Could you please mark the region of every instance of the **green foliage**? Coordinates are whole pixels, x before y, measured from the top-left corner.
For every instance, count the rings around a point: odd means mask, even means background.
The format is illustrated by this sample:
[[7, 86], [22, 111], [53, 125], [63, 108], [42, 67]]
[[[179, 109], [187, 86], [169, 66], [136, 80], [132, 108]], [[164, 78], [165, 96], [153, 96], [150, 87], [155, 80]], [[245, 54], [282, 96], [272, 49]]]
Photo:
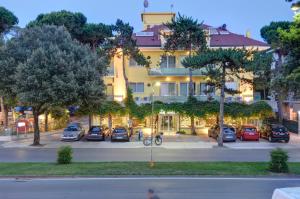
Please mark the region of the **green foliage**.
[[[226, 93], [233, 94], [239, 93], [239, 91], [230, 89], [226, 87], [223, 77], [235, 77], [246, 83], [253, 83], [250, 79], [243, 77], [242, 74], [251, 69], [250, 65], [252, 65], [253, 60], [250, 59], [251, 54], [252, 53], [244, 49], [224, 49], [221, 48], [217, 49], [208, 49], [204, 52], [198, 55], [190, 57], [185, 58], [182, 63], [186, 67], [191, 67], [197, 69], [201, 68], [205, 68], [204, 75], [209, 77], [209, 83], [215, 85], [215, 87], [221, 89], [223, 85]], [[223, 70], [225, 73], [224, 75]]]
[[33, 107], [33, 111], [35, 118], [35, 145], [39, 140], [39, 132], [37, 116], [52, 107], [65, 107], [69, 105], [78, 105], [90, 110], [92, 106], [101, 102], [104, 96], [103, 92], [104, 84], [101, 77], [106, 72], [106, 64], [101, 61], [95, 52], [94, 52], [87, 46], [81, 44], [77, 41], [72, 39], [70, 35], [64, 27], [50, 26], [47, 25], [43, 26], [35, 26], [31, 28], [26, 28], [21, 31], [20, 34], [9, 41], [7, 45], [7, 52], [13, 60], [15, 70], [11, 70], [10, 78], [14, 80], [12, 89], [17, 95], [18, 100], [21, 104]]
[[101, 91], [104, 85], [100, 77], [104, 73], [105, 68], [94, 53], [88, 48], [71, 39], [69, 34], [64, 28], [53, 26], [43, 26], [41, 27], [27, 28], [22, 31], [19, 37], [13, 39], [10, 45], [12, 51], [14, 51], [15, 59], [19, 64], [17, 68], [16, 79], [17, 79], [15, 88], [18, 94], [20, 102], [40, 109], [43, 105], [60, 106], [74, 104], [82, 105], [89, 104], [101, 99], [103, 95]]
[[98, 47], [104, 43], [107, 38], [112, 36], [112, 33], [111, 26], [106, 25], [101, 23], [98, 24], [88, 23], [89, 24], [85, 24], [82, 29], [82, 33], [80, 37], [80, 40], [81, 42], [89, 44], [94, 51], [97, 47]]
[[110, 52], [111, 56], [116, 54], [118, 49], [122, 49], [122, 52], [124, 56], [129, 56], [133, 58], [138, 64], [144, 66], [149, 67], [150, 63], [150, 57], [146, 57], [142, 54], [137, 46], [136, 41], [133, 37], [133, 27], [128, 24], [130, 23], [124, 23], [122, 20], [118, 19], [115, 24], [116, 25], [112, 25], [112, 29], [114, 34], [114, 39], [110, 41], [109, 46], [110, 44]]
[[269, 170], [273, 172], [280, 173], [287, 173], [289, 172], [288, 163], [288, 157], [289, 159], [287, 152], [279, 148], [278, 149], [272, 150], [270, 154], [271, 155], [271, 159], [269, 163]]
[[10, 30], [14, 25], [18, 24], [18, 18], [10, 11], [3, 7], [0, 7], [0, 34], [4, 33]]
[[279, 22], [272, 22], [268, 25], [263, 27], [260, 32], [263, 39], [274, 48], [277, 48], [282, 46], [280, 42], [280, 35], [278, 31], [279, 30], [287, 30], [290, 28], [291, 22], [285, 21], [281, 21]]
[[71, 147], [69, 146], [63, 146], [59, 148], [57, 152], [57, 163], [60, 164], [70, 164], [72, 161], [73, 151]]
[[184, 135], [188, 134], [183, 130], [179, 130], [181, 131], [177, 131], [176, 134]]
[[122, 116], [126, 114], [126, 108], [124, 107], [119, 103], [115, 101], [106, 101], [101, 104], [100, 109], [96, 110], [99, 112], [97, 113], [104, 116], [105, 115], [111, 114], [114, 115], [120, 115]]
[[293, 22], [288, 30], [279, 30], [280, 38], [281, 41], [284, 49], [288, 52], [287, 63], [285, 67], [285, 68], [287, 75], [287, 79], [291, 85], [297, 88], [298, 88], [300, 84], [300, 18], [296, 18], [294, 22]]
[[190, 17], [188, 17], [178, 14], [177, 18], [173, 18], [171, 22], [164, 24], [170, 29], [171, 33], [172, 34], [164, 34], [163, 36], [165, 37], [166, 41], [164, 48], [167, 51], [174, 51], [180, 49], [195, 51], [202, 51], [207, 48], [206, 43], [206, 36], [204, 32], [202, 27], [202, 23], [198, 23], [198, 21]]
[[[198, 117], [208, 117], [213, 115], [217, 116], [219, 113], [219, 109], [220, 105], [218, 101], [198, 101], [193, 97], [184, 103], [164, 103], [157, 101], [154, 102], [154, 108], [153, 113], [154, 115], [159, 114], [160, 111], [172, 112], [189, 117], [193, 116]], [[225, 103], [224, 108], [224, 113], [226, 117], [237, 118], [258, 118], [262, 119], [270, 117], [273, 115], [272, 109], [265, 101], [260, 101], [255, 103], [250, 104], [236, 103]], [[132, 117], [142, 120], [147, 117], [152, 115], [152, 103], [137, 105], [133, 99], [125, 102], [126, 110], [127, 113], [131, 114], [131, 118]], [[127, 102], [130, 101], [130, 103]]]
[[38, 26], [49, 25], [64, 26], [69, 32], [72, 36], [72, 37], [77, 39], [80, 40], [82, 34], [83, 28], [86, 23], [87, 19], [86, 18], [82, 13], [76, 12], [75, 13], [64, 10], [61, 11], [53, 12], [45, 14], [40, 14], [35, 20], [30, 22], [27, 26], [29, 27]]

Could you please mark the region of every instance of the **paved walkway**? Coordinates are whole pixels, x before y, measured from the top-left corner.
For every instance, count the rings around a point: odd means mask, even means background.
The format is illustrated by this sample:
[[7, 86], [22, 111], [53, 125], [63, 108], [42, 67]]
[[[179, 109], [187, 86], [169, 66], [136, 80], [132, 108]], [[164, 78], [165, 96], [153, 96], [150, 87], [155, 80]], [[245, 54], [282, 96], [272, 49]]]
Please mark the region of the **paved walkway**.
[[[41, 133], [41, 144], [43, 144], [43, 148], [58, 148], [64, 145], [69, 145], [75, 148], [126, 148], [130, 149], [139, 148], [146, 148], [141, 141], [136, 141], [135, 137], [129, 142], [117, 142], [111, 143], [108, 138], [106, 142], [88, 142], [83, 139], [77, 142], [64, 142], [60, 141], [61, 129], [56, 131], [45, 133]], [[185, 135], [181, 135], [177, 136], [164, 136], [164, 140], [161, 146], [152, 145], [156, 148], [175, 149], [208, 149], [217, 147], [217, 144], [215, 140], [204, 135], [197, 136]], [[278, 142], [274, 143], [271, 143], [266, 140], [262, 139], [258, 142], [254, 141], [243, 141], [237, 140], [236, 142], [224, 143], [224, 147], [231, 149], [273, 149], [279, 147], [285, 149], [300, 149], [300, 136], [291, 133], [291, 138], [289, 143], [282, 143]], [[36, 148], [31, 146], [33, 138], [33, 134], [28, 134], [26, 138], [25, 135], [21, 135], [18, 139], [15, 135], [11, 141], [6, 141], [0, 142], [0, 147], [5, 148]]]

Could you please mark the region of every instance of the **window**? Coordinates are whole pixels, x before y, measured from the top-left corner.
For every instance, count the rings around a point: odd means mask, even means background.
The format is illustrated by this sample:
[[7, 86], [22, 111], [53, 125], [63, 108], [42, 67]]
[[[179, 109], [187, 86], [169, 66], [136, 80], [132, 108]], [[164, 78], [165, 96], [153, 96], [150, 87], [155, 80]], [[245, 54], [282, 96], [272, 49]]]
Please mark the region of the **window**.
[[132, 91], [132, 92], [137, 93], [143, 93], [144, 91], [144, 83], [129, 83], [129, 86]]
[[238, 83], [234, 82], [230, 81], [232, 82], [226, 82], [225, 85], [227, 89], [237, 90], [237, 84]]
[[130, 58], [129, 61], [129, 66], [134, 67], [143, 67], [143, 66], [138, 64], [133, 58]]
[[206, 83], [200, 83], [200, 95], [214, 94], [215, 92], [215, 87], [214, 85], [210, 85]]
[[174, 56], [161, 56], [161, 60], [160, 65], [161, 68], [175, 68], [176, 62], [176, 57]]
[[[188, 96], [189, 94], [189, 83], [180, 83], [180, 96]], [[196, 93], [196, 85], [194, 81], [193, 86], [194, 84], [193, 93], [194, 91], [193, 95], [197, 94]]]
[[160, 87], [161, 88], [160, 92], [161, 90], [161, 96], [176, 96], [176, 84], [174, 83], [162, 83]]
[[189, 91], [188, 87], [188, 83], [180, 83], [180, 96], [188, 96], [188, 89]]

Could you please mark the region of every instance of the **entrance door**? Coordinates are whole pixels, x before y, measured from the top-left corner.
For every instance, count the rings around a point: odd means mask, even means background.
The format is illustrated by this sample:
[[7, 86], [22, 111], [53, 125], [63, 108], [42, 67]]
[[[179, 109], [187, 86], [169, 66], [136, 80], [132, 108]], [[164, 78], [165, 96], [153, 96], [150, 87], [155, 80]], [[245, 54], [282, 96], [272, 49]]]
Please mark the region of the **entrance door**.
[[174, 116], [168, 115], [164, 115], [163, 117], [162, 115], [161, 127], [161, 131], [166, 132], [166, 131], [170, 132], [171, 131], [175, 131], [174, 124]]

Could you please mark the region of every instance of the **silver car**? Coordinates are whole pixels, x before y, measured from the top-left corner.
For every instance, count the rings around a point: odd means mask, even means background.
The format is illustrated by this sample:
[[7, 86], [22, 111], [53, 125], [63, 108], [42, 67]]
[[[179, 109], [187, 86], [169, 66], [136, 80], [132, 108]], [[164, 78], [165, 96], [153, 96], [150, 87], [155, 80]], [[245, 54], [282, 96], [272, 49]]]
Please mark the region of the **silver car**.
[[[235, 128], [229, 125], [224, 124], [223, 129], [223, 141], [226, 142], [235, 142], [237, 138], [236, 133], [236, 132]], [[219, 125], [215, 125], [215, 126], [209, 129], [208, 132], [208, 136], [213, 138], [218, 139], [220, 132], [220, 130]]]
[[85, 130], [82, 127], [80, 123], [70, 123], [64, 130], [62, 135], [61, 138], [62, 141], [77, 141], [81, 139], [84, 135], [85, 134]]

